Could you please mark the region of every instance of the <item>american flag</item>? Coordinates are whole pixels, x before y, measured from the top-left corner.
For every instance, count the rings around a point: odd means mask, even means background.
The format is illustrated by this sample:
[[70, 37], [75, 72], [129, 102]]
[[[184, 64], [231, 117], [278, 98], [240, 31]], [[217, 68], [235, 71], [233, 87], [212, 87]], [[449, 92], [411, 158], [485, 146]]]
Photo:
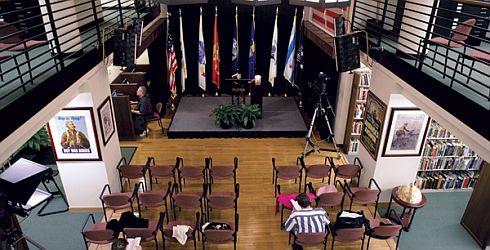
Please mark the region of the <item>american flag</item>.
[[167, 64], [168, 66], [169, 84], [172, 98], [175, 98], [177, 94], [176, 82], [175, 77], [175, 73], [178, 67], [172, 36], [171, 36], [170, 32], [168, 32], [167, 51]]

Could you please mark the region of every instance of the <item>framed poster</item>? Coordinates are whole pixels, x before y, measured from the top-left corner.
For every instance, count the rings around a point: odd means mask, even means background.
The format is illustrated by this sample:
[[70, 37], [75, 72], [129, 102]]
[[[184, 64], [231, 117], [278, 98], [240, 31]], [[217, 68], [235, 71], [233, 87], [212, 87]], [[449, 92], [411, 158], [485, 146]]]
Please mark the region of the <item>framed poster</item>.
[[112, 104], [110, 98], [111, 97], [107, 97], [97, 109], [100, 126], [102, 135], [103, 143], [104, 147], [106, 145], [114, 133], [115, 132], [115, 128], [114, 117], [112, 109]]
[[383, 156], [389, 157], [390, 156], [417, 156], [421, 154], [423, 142], [426, 134], [429, 121], [429, 116], [419, 109], [415, 108], [392, 108], [390, 121], [384, 147]]
[[376, 160], [378, 153], [381, 135], [387, 106], [377, 97], [369, 90], [366, 105], [366, 114], [364, 117], [360, 140], [361, 142], [372, 157]]
[[54, 156], [57, 161], [96, 161], [101, 159], [97, 136], [94, 124], [94, 117], [92, 108], [67, 108], [62, 110], [51, 119], [48, 123], [48, 127], [51, 140], [53, 146]]

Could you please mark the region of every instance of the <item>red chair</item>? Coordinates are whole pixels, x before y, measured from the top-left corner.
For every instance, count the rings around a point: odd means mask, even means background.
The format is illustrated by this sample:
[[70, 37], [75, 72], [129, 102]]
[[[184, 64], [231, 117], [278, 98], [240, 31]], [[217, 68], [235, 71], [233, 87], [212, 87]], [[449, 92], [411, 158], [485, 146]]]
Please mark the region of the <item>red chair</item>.
[[176, 157], [176, 161], [175, 165], [157, 165], [156, 166], [154, 157], [149, 157], [147, 161], [147, 163], [150, 181], [150, 187], [153, 191], [153, 178], [155, 178], [155, 183], [158, 183], [158, 179], [172, 179], [173, 183], [177, 183], [175, 174], [176, 170], [180, 164], [180, 157]]
[[[153, 112], [153, 116], [146, 121], [148, 122], [157, 121], [160, 128], [161, 128], [162, 134], [164, 134], [164, 128], [162, 122], [161, 113], [163, 105], [162, 102], [158, 102], [155, 106], [155, 111]], [[148, 133], [147, 134], [148, 136]]]
[[335, 189], [335, 191], [333, 192], [319, 193], [318, 191], [320, 190], [315, 190], [312, 183], [310, 181], [308, 184], [308, 188], [311, 193], [315, 194], [316, 207], [320, 206], [323, 207], [327, 207], [340, 206], [340, 211], [344, 210], [343, 209], [343, 205], [345, 197], [344, 187], [340, 181], [337, 181], [343, 191], [341, 192], [340, 192]]
[[199, 208], [202, 215], [204, 210], [203, 207], [203, 200], [206, 194], [206, 184], [203, 184], [203, 192], [181, 191], [179, 192], [178, 184], [177, 186], [176, 182], [173, 186], [170, 198], [173, 209], [174, 215], [174, 221], [176, 218], [176, 212], [177, 208], [182, 209], [195, 209]]
[[[183, 158], [180, 158], [180, 164], [178, 168], [177, 167], [178, 173], [178, 178], [180, 191], [182, 191], [182, 179], [184, 183], [185, 186], [186, 179], [191, 180], [196, 180], [201, 181], [202, 179], [202, 184], [207, 183], [206, 178], [206, 167], [190, 166], [184, 167], [184, 163]], [[206, 164], [206, 158], [205, 160], [205, 166]]]
[[[237, 180], [238, 157], [235, 157], [234, 160], [233, 166], [227, 165], [219, 165], [215, 166], [214, 167], [213, 162], [211, 157], [210, 157], [206, 159], [206, 167], [208, 175], [208, 179], [209, 183], [213, 184], [215, 179], [218, 180], [227, 180], [231, 179], [233, 180], [233, 184], [236, 184]], [[209, 187], [211, 192], [211, 185]]]
[[450, 48], [459, 48], [463, 46], [471, 31], [476, 22], [476, 19], [472, 18], [460, 23], [459, 23], [455, 29], [451, 31], [450, 38], [438, 37], [434, 37], [428, 41], [428, 45], [435, 45], [434, 55], [432, 59], [432, 67], [434, 64], [434, 60], [438, 53], [437, 52], [439, 46], [446, 48], [444, 68], [443, 77], [445, 79], [448, 56], [448, 52]]
[[239, 193], [239, 184], [234, 184], [234, 192], [211, 192], [211, 187], [210, 189], [211, 184], [208, 184], [208, 189], [209, 193], [205, 196], [207, 216], [208, 220], [210, 217], [210, 210], [219, 210], [234, 209], [235, 213], [237, 213], [237, 208]]
[[[332, 242], [331, 249], [333, 250], [335, 241], [341, 242], [344, 243], [350, 243], [361, 240], [361, 250], [363, 249], [364, 242], [365, 236], [365, 228], [363, 223], [361, 227], [355, 228], [342, 228], [339, 226], [337, 226], [339, 222], [339, 216], [337, 216], [337, 220], [336, 220], [335, 224], [330, 224], [330, 225], [329, 229], [332, 234]], [[364, 218], [364, 215], [362, 211], [360, 213]], [[339, 214], [342, 213], [341, 211]]]
[[[94, 244], [98, 244], [102, 245], [111, 243], [115, 240], [114, 231], [106, 228], [107, 223], [95, 223], [94, 214], [89, 214], [85, 220], [82, 227], [81, 232], [87, 250], [88, 248], [88, 243]], [[87, 229], [85, 228], [91, 218], [93, 226]]]
[[226, 224], [230, 225], [230, 229], [220, 229], [222, 230], [207, 229], [203, 230], [202, 235], [202, 249], [205, 250], [205, 243], [208, 242], [216, 244], [225, 244], [231, 242], [233, 242], [234, 246], [234, 250], [236, 250], [237, 241], [237, 237], [239, 221], [239, 216], [236, 212], [235, 217], [235, 221], [232, 223], [228, 223]]
[[305, 178], [304, 176], [305, 182], [305, 190], [303, 191], [306, 191], [306, 183], [308, 183], [307, 177], [308, 179], [308, 177], [316, 179], [322, 179], [322, 184], [325, 180], [325, 178], [328, 178], [328, 184], [330, 184], [331, 168], [331, 166], [327, 164], [327, 161], [328, 157], [325, 157], [325, 161], [324, 164], [315, 164], [307, 166], [306, 165], [303, 157], [299, 157], [298, 159], [300, 162], [302, 167], [305, 171]]
[[[112, 209], [113, 211], [120, 210], [128, 208], [131, 208], [131, 212], [135, 212], [134, 211], [132, 202], [135, 194], [135, 192], [113, 193], [111, 191], [109, 184], [106, 184], [103, 189], [99, 197], [101, 201], [103, 209], [105, 219], [106, 223], [107, 221], [106, 209]], [[105, 194], [106, 190], [108, 190], [108, 194]]]
[[[299, 177], [299, 185], [298, 192], [301, 192], [302, 170], [302, 168], [297, 164], [296, 166], [276, 166], [276, 162], [275, 158], [272, 158], [272, 173], [273, 171], [272, 180], [273, 185], [274, 183], [274, 188], [275, 192], [274, 197], [277, 197], [277, 193], [278, 179], [286, 180], [286, 181], [290, 180], [294, 180], [296, 184]], [[298, 163], [298, 159], [297, 162]]]
[[[48, 44], [48, 41], [41, 41], [24, 39], [22, 36], [23, 32], [18, 30], [14, 25], [0, 20], [0, 49], [5, 50], [19, 52], [23, 52], [24, 56], [25, 56], [31, 83], [33, 83], [33, 76], [32, 72], [31, 59], [29, 55], [29, 51], [33, 48]], [[53, 57], [54, 63], [58, 70], [58, 65], [54, 56]], [[54, 54], [53, 50], [51, 49], [51, 54]]]
[[335, 175], [334, 178], [334, 184], [337, 184], [336, 180], [339, 176], [341, 178], [350, 180], [352, 183], [352, 179], [357, 178], [357, 183], [359, 183], [361, 172], [363, 168], [362, 164], [357, 156], [354, 160], [354, 164], [349, 164], [335, 165], [332, 157], [329, 157], [328, 159], [333, 170]]
[[[168, 210], [167, 203], [167, 196], [169, 196], [172, 183], [168, 181], [168, 187], [166, 191], [151, 191], [137, 192], [136, 196], [137, 200], [139, 216], [141, 219], [141, 206], [144, 206], [146, 210], [147, 210], [149, 206], [151, 208], [155, 208], [163, 206], [165, 207], [165, 212], [169, 211]], [[143, 186], [143, 182], [138, 182], [140, 183], [135, 184], [135, 191], [139, 190]]]
[[128, 165], [125, 157], [122, 157], [118, 164], [117, 168], [119, 173], [119, 177], [121, 186], [121, 190], [124, 190], [123, 185], [123, 179], [126, 178], [128, 182], [128, 187], [131, 187], [130, 179], [140, 179], [142, 178], [144, 181], [144, 190], [146, 190], [147, 189], [146, 172], [148, 168], [149, 162], [149, 158], [145, 165]]
[[461, 65], [461, 72], [463, 72], [463, 69], [465, 65], [463, 60], [467, 59], [472, 61], [468, 75], [467, 81], [466, 83], [468, 84], [476, 61], [488, 65], [490, 62], [490, 53], [479, 50], [473, 50], [467, 53], [458, 54], [458, 58], [454, 69], [451, 84], [451, 86], [453, 82], [456, 74], [457, 69], [460, 63], [460, 59], [462, 58], [463, 59]]
[[370, 241], [371, 238], [386, 240], [387, 239], [397, 237], [395, 249], [398, 249], [398, 246], [402, 231], [402, 221], [393, 209], [390, 209], [389, 217], [395, 220], [396, 224], [392, 223], [391, 219], [383, 218], [373, 219], [369, 219], [370, 230], [365, 231], [367, 236], [368, 236], [367, 247], [366, 249], [369, 249]]
[[325, 225], [325, 232], [309, 233], [299, 233], [294, 235], [294, 243], [301, 246], [305, 247], [314, 246], [318, 245], [323, 244], [324, 248], [322, 249], [326, 250], [328, 235], [329, 235], [328, 226], [329, 225]]
[[155, 249], [159, 250], [158, 249], [158, 232], [160, 231], [163, 237], [163, 223], [164, 215], [161, 211], [158, 221], [154, 221], [150, 220], [148, 222], [148, 226], [145, 228], [128, 228], [130, 227], [123, 228], [123, 231], [125, 238], [134, 238], [141, 237], [141, 242], [155, 241]]
[[[190, 227], [186, 234], [187, 234], [187, 241], [192, 240], [194, 243], [194, 248], [195, 250], [197, 246], [197, 240], [199, 240], [199, 228], [200, 214], [198, 211], [196, 214], [196, 219], [195, 221], [189, 220], [179, 220], [177, 221], [175, 220], [168, 222], [168, 213], [164, 213], [165, 216], [167, 216], [167, 224], [168, 225], [164, 226], [163, 233], [163, 249], [165, 249], [165, 241], [176, 242], [178, 242], [176, 238], [174, 237], [173, 236], [173, 227], [179, 225], [185, 225]], [[196, 231], [197, 233], [197, 239], [196, 238]]]
[[[349, 210], [352, 210], [352, 203], [355, 203], [365, 205], [375, 203], [374, 218], [376, 218], [376, 214], [378, 205], [379, 197], [381, 190], [379, 186], [375, 180], [371, 177], [368, 187], [349, 187], [347, 183], [344, 179], [346, 193], [350, 197], [351, 201], [349, 206]], [[372, 189], [372, 184], [375, 184], [376, 189]]]

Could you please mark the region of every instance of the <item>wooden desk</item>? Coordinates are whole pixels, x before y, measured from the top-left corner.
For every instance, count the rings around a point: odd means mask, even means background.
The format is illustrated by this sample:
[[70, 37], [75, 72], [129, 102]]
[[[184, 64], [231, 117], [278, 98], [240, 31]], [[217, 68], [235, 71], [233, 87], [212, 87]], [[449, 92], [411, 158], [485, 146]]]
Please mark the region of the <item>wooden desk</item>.
[[129, 96], [125, 95], [123, 96], [113, 96], [112, 98], [114, 106], [114, 112], [116, 121], [116, 125], [118, 130], [118, 135], [120, 140], [136, 140], [136, 135], [134, 129], [134, 125], [131, 111], [130, 100]]
[[398, 197], [397, 192], [399, 187], [396, 187], [392, 190], [391, 197], [387, 211], [385, 215], [386, 218], [390, 217], [389, 216], [389, 211], [390, 211], [393, 200], [398, 204], [403, 207], [403, 210], [400, 216], [402, 220], [402, 226], [405, 231], [408, 232], [412, 223], [416, 210], [423, 207], [427, 203], [427, 199], [425, 195], [422, 193], [422, 200], [418, 203], [409, 203], [402, 200]]

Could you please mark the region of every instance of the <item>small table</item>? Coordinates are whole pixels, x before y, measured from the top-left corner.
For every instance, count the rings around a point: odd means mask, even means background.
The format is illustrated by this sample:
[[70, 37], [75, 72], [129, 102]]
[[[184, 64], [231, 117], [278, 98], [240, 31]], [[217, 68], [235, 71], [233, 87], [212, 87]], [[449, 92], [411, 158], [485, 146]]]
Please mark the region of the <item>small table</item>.
[[427, 199], [425, 195], [422, 193], [422, 200], [418, 203], [409, 203], [402, 200], [398, 197], [397, 192], [399, 187], [396, 187], [392, 189], [391, 197], [387, 211], [385, 215], [386, 218], [389, 218], [389, 212], [391, 208], [391, 205], [393, 200], [398, 204], [403, 207], [403, 210], [400, 216], [402, 220], [402, 226], [405, 231], [408, 232], [412, 223], [416, 210], [423, 207], [427, 203]]

